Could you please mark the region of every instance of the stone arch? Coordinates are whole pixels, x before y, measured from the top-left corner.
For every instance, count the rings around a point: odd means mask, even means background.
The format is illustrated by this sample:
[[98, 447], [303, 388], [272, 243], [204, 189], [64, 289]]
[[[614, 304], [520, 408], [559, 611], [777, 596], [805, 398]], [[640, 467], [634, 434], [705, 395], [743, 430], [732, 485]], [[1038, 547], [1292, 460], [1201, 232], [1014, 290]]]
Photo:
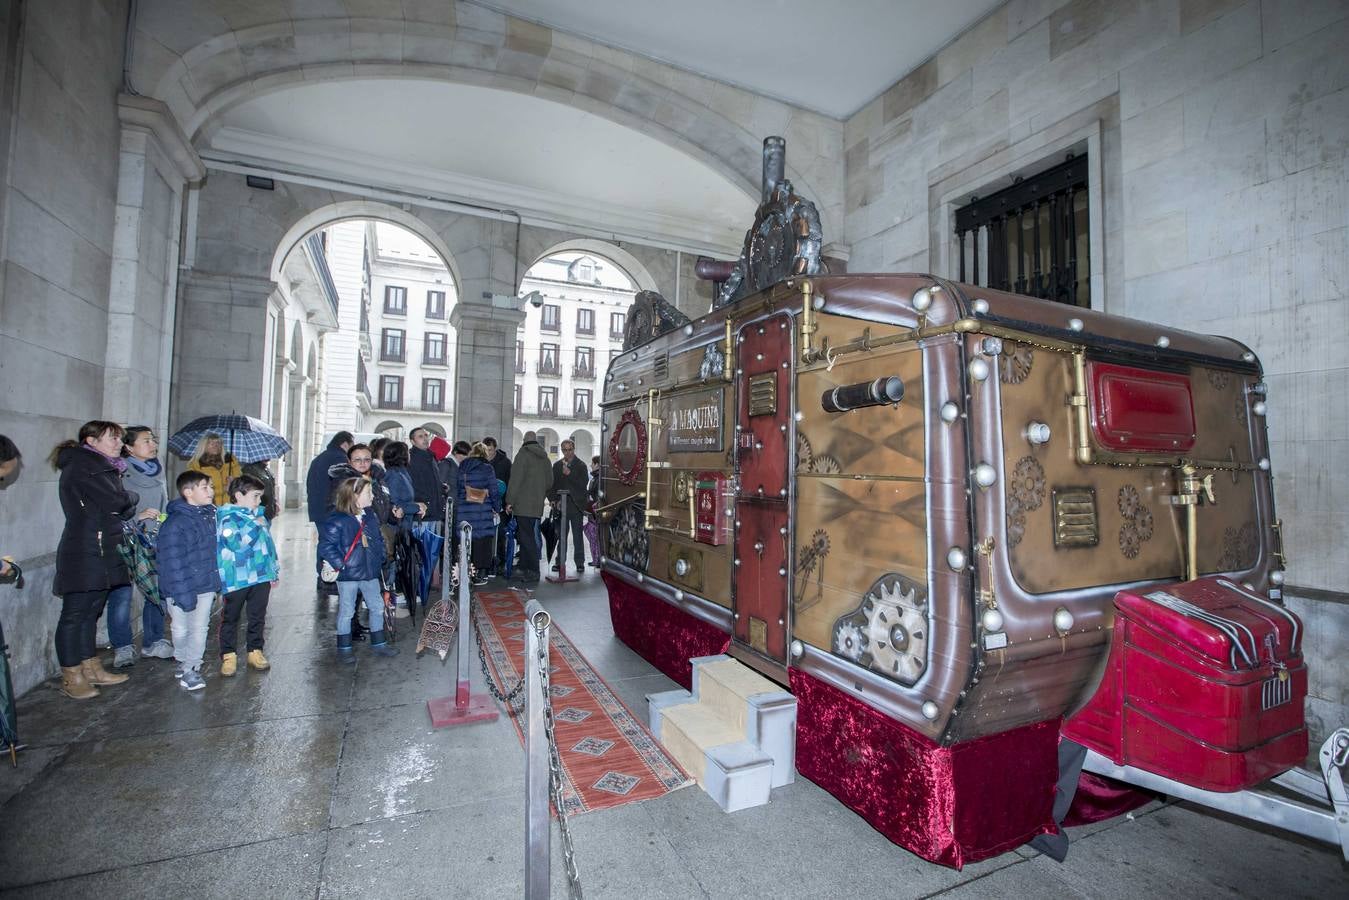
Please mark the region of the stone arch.
[[[133, 60], [138, 81], [155, 85], [151, 93], [169, 105], [191, 139], [200, 145], [214, 131], [222, 115], [248, 99], [305, 82], [378, 77], [450, 82], [528, 94], [576, 108], [652, 136], [716, 171], [751, 197], [760, 195], [761, 139], [768, 134], [784, 134], [809, 163], [809, 171], [789, 162], [786, 173], [800, 193], [817, 201], [827, 235], [841, 234], [842, 185], [837, 168], [843, 134], [827, 117], [672, 69], [668, 85], [642, 75], [635, 56], [570, 35], [565, 48], [553, 46], [553, 32], [485, 8], [473, 8], [474, 26], [338, 16], [304, 19], [305, 40], [296, 40], [296, 27], [289, 19], [214, 34], [208, 25], [192, 38], [200, 41], [179, 56], [170, 54]], [[515, 40], [509, 53], [501, 52], [517, 25], [531, 31], [529, 39]]]
[[433, 434], [443, 438], [447, 437], [446, 433], [442, 425], [433, 421], [427, 421], [420, 424], [418, 427], [424, 428]]
[[404, 430], [402, 424], [395, 420], [384, 420], [374, 427], [373, 431], [384, 434], [392, 438]]
[[512, 432], [513, 441], [512, 445], [513, 451], [518, 451], [524, 442], [524, 432], [518, 427], [513, 427]]
[[576, 456], [584, 461], [588, 467], [592, 456], [598, 454], [599, 450], [598, 437], [592, 430], [585, 428], [577, 428], [568, 437], [575, 445]]
[[557, 431], [550, 427], [547, 426], [536, 429], [539, 443], [550, 456], [556, 456], [559, 451], [558, 448], [561, 438]]
[[463, 282], [458, 265], [441, 235], [420, 217], [393, 205], [372, 200], [360, 199], [339, 201], [316, 208], [304, 214], [288, 228], [278, 243], [270, 266], [270, 277], [275, 281], [280, 279], [281, 269], [290, 253], [312, 232], [338, 222], [356, 219], [371, 219], [387, 222], [408, 230], [432, 247], [447, 267], [457, 291], [462, 290]]
[[[585, 238], [562, 240], [538, 254], [532, 262], [522, 270], [522, 278], [534, 264], [558, 253], [570, 251], [579, 251], [606, 258], [623, 270], [633, 281], [638, 291], [658, 291], [657, 283], [644, 264], [632, 254], [620, 246], [604, 240]], [[517, 293], [522, 285], [517, 284]]]

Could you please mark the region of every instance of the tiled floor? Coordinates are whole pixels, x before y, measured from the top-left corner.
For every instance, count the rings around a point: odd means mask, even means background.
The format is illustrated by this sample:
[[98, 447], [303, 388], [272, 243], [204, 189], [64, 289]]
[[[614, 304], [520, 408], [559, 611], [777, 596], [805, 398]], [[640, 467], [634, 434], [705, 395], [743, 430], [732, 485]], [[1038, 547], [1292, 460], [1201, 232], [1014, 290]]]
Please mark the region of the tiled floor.
[[[287, 577], [272, 596], [267, 651], [274, 669], [223, 680], [208, 666], [206, 691], [190, 695], [177, 688], [170, 661], [142, 660], [131, 670], [132, 680], [85, 704], [67, 700], [48, 682], [20, 700], [20, 729], [27, 746], [17, 770], [0, 764], [0, 893], [7, 897], [351, 897], [372, 898], [519, 897], [523, 891], [523, 752], [507, 720], [440, 731], [431, 730], [424, 701], [452, 692], [455, 658], [414, 657], [408, 638], [398, 659], [376, 659], [361, 651], [357, 667], [342, 667], [332, 658], [333, 609], [312, 596], [310, 529], [289, 514], [278, 525]], [[653, 800], [574, 818], [573, 829], [586, 894], [589, 898], [978, 896], [1203, 897], [1218, 895], [1341, 896], [1349, 877], [1337, 851], [1177, 806], [1151, 805], [1132, 817], [1077, 831], [1070, 858], [1062, 866], [1024, 849], [956, 871], [927, 863], [894, 846], [814, 784], [802, 779], [774, 792], [770, 805], [726, 816], [696, 786]], [[541, 586], [537, 594], [579, 649], [643, 718], [645, 694], [675, 686], [612, 636], [600, 580], [590, 571], [579, 584]], [[554, 896], [566, 896], [555, 848]], [[474, 688], [483, 685], [475, 659]]]

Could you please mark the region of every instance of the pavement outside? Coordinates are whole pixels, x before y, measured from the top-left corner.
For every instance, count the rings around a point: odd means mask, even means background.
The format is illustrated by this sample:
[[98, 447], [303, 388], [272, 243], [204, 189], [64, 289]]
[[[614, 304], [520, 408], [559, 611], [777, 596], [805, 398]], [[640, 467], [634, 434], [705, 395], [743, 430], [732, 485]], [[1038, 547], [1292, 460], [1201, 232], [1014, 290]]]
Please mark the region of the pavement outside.
[[[208, 650], [207, 690], [188, 695], [172, 679], [173, 661], [140, 660], [128, 681], [85, 703], [66, 699], [52, 680], [20, 699], [19, 726], [26, 748], [17, 770], [0, 761], [0, 891], [6, 898], [227, 897], [493, 898], [523, 895], [523, 750], [508, 720], [435, 731], [430, 726], [425, 701], [452, 693], [456, 657], [413, 656], [414, 637], [405, 629], [397, 659], [377, 659], [360, 643], [356, 667], [341, 666], [333, 656], [334, 602], [315, 601], [312, 574], [312, 529], [292, 512], [276, 523], [285, 576], [272, 595], [265, 648], [273, 669], [220, 679], [215, 649]], [[1072, 831], [1073, 847], [1062, 865], [1025, 848], [955, 871], [925, 862], [892, 844], [813, 783], [801, 779], [773, 792], [770, 805], [726, 815], [696, 785], [657, 799], [573, 818], [576, 851], [587, 898], [1037, 896], [1076, 897], [1345, 896], [1349, 870], [1332, 848], [1172, 804], [1153, 803], [1131, 816]], [[643, 721], [646, 693], [677, 687], [613, 637], [599, 575], [588, 570], [579, 584], [540, 585], [536, 594], [583, 654]], [[567, 896], [556, 836], [553, 853], [553, 895]], [[474, 659], [474, 691], [483, 691], [483, 675]]]

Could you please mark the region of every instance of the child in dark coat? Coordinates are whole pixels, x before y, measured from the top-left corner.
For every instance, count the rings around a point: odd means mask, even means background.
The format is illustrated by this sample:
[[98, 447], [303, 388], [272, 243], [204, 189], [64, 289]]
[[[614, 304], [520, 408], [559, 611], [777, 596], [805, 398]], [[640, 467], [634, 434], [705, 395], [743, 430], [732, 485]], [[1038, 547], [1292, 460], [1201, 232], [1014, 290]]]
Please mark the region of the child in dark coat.
[[337, 648], [339, 661], [354, 663], [350, 622], [355, 611], [358, 594], [363, 598], [368, 609], [371, 653], [389, 658], [398, 654], [398, 650], [387, 643], [383, 625], [384, 607], [381, 588], [381, 573], [385, 558], [385, 550], [379, 522], [372, 508], [373, 495], [371, 481], [366, 478], [350, 478], [341, 482], [334, 493], [335, 512], [320, 524], [319, 556], [326, 567], [336, 571], [339, 602], [337, 618]]
[[180, 497], [168, 503], [168, 516], [160, 528], [156, 548], [160, 593], [172, 606], [171, 626], [180, 687], [188, 691], [199, 691], [206, 687], [200, 673], [208, 633], [212, 604], [221, 584], [217, 563], [217, 529], [213, 487], [210, 477], [200, 471], [188, 470], [177, 478], [176, 487]]

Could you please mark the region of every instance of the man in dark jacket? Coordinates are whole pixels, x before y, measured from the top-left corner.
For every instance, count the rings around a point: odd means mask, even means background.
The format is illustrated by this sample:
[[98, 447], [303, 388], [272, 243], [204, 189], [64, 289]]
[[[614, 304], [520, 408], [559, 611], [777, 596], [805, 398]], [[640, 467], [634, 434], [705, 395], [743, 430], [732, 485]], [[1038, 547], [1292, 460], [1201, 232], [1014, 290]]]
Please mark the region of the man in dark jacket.
[[[565, 505], [565, 520], [559, 526], [563, 538], [570, 531], [570, 542], [578, 574], [584, 571], [583, 513], [587, 502], [587, 491], [589, 480], [589, 472], [584, 462], [576, 457], [574, 441], [564, 440], [561, 444], [563, 458], [553, 464], [552, 483], [548, 498], [556, 504], [562, 503], [562, 495], [567, 495]], [[559, 550], [559, 566], [563, 561], [564, 548]]]
[[[325, 450], [313, 459], [307, 472], [306, 481], [307, 510], [309, 519], [317, 529], [332, 511], [329, 470], [335, 465], [346, 462], [348, 449], [355, 441], [350, 431], [339, 431], [333, 437]], [[335, 594], [335, 588], [315, 578], [319, 595]], [[316, 577], [321, 565], [321, 561], [316, 555], [315, 563]]]
[[[486, 436], [481, 440], [487, 451], [487, 459], [498, 479], [508, 490], [512, 474], [512, 466], [511, 461], [504, 452], [499, 451], [497, 440], [491, 436]], [[495, 571], [504, 574], [506, 567], [505, 551], [507, 539], [506, 534], [509, 515], [502, 515], [502, 527], [498, 531], [494, 562]]]
[[419, 427], [412, 430], [410, 436], [412, 443], [410, 450], [409, 473], [412, 479], [415, 499], [426, 504], [425, 522], [438, 534], [443, 533], [444, 505], [444, 495], [435, 456], [428, 450], [432, 435], [427, 429]]
[[539, 521], [542, 515], [545, 497], [552, 483], [552, 471], [547, 454], [538, 442], [535, 431], [525, 432], [523, 443], [516, 455], [512, 469], [512, 479], [506, 494], [506, 512], [514, 515], [517, 523], [517, 539], [520, 549], [520, 561], [512, 577], [527, 584], [537, 583], [540, 577], [540, 562], [538, 540]]
[[336, 465], [347, 462], [347, 451], [355, 441], [350, 431], [339, 431], [334, 436], [324, 451], [314, 458], [309, 467], [306, 479], [307, 506], [309, 519], [316, 527], [328, 517], [332, 512], [329, 470]]

